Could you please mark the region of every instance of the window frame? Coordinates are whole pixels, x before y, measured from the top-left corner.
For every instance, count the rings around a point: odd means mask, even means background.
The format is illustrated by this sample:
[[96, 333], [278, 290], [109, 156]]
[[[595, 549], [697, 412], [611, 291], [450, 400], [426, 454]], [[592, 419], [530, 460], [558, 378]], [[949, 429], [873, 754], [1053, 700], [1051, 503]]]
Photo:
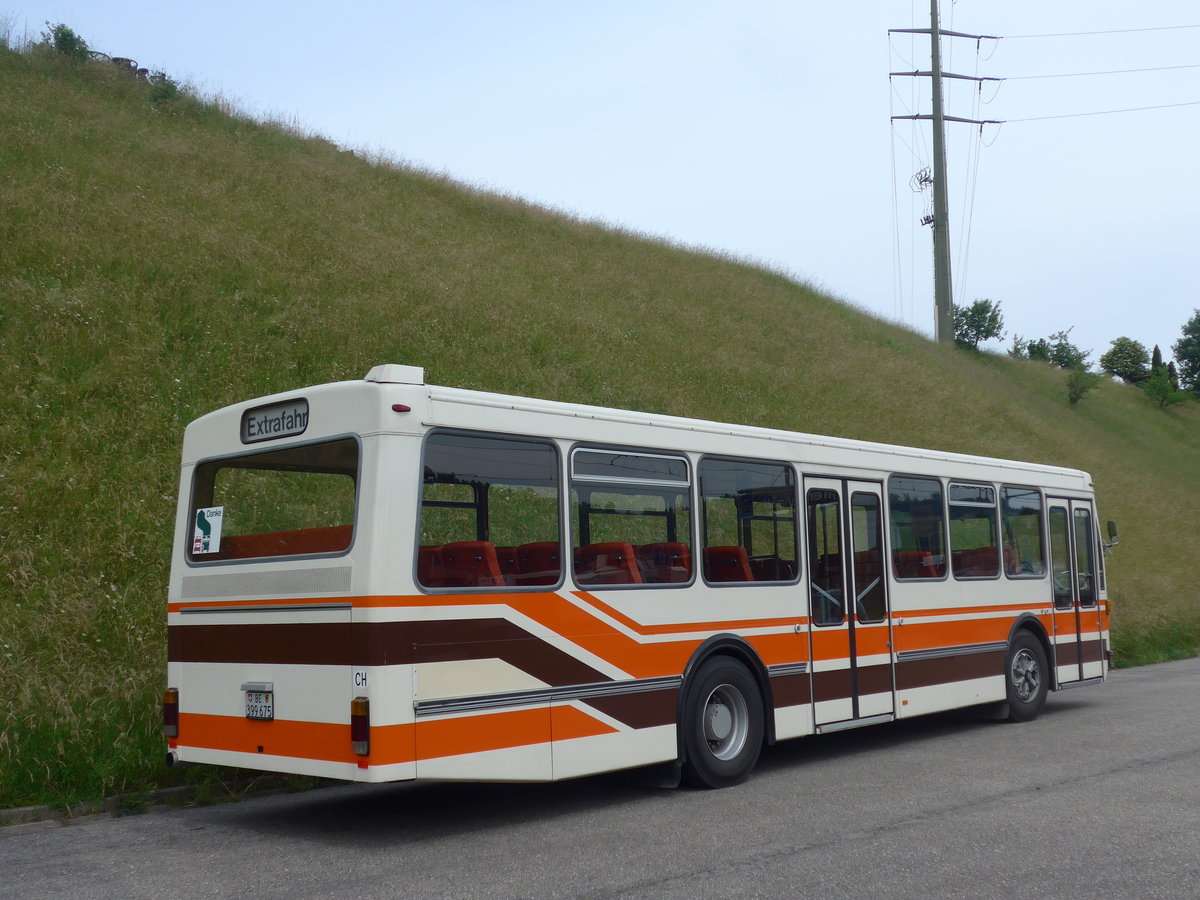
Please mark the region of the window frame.
[[1000, 539], [1002, 548], [1005, 540], [1005, 491], [1024, 491], [1036, 494], [1039, 501], [1038, 513], [1041, 567], [1041, 573], [1024, 573], [1010, 574], [1004, 564], [1002, 550], [1001, 567], [1007, 579], [1020, 581], [1043, 580], [1049, 577], [1051, 567], [1049, 557], [1048, 497], [1042, 488], [1032, 485], [1001, 483], [997, 497], [1001, 530]]
[[[951, 577], [952, 564], [949, 555], [949, 544], [946, 479], [940, 476], [893, 472], [888, 474], [883, 489], [885, 500], [888, 549], [888, 569], [893, 580], [900, 583], [931, 583], [948, 581]], [[936, 483], [939, 487], [942, 558], [942, 573], [938, 575], [911, 577], [902, 577], [897, 574], [895, 554], [901, 550], [893, 536], [894, 511], [892, 497], [892, 482], [897, 479], [903, 479]]]
[[[805, 503], [801, 490], [801, 476], [793, 463], [782, 460], [735, 456], [720, 454], [702, 454], [696, 462], [696, 492], [697, 546], [700, 550], [699, 575], [707, 587], [723, 589], [733, 587], [796, 585], [800, 582], [806, 569], [804, 563], [805, 547], [802, 541], [801, 519], [807, 512], [801, 513], [801, 504]], [[710, 461], [724, 463], [740, 463], [763, 466], [777, 466], [789, 473], [793, 513], [791, 529], [795, 559], [791, 561], [795, 569], [795, 574], [791, 579], [742, 581], [710, 581], [704, 571], [703, 552], [707, 547], [707, 518], [704, 505], [703, 480], [703, 465]]]
[[[955, 581], [978, 581], [999, 580], [1004, 572], [999, 502], [999, 493], [995, 484], [988, 482], [959, 479], [949, 479], [945, 487], [949, 569]], [[973, 575], [959, 574], [954, 562], [954, 520], [953, 510], [955, 506], [968, 509], [987, 509], [991, 511], [991, 548], [995, 553], [997, 568], [995, 574]], [[952, 489], [957, 486], [986, 489], [991, 492], [992, 500], [990, 504], [984, 501], [964, 500], [955, 500], [951, 498]]]
[[[545, 592], [559, 590], [565, 582], [568, 565], [563, 552], [567, 540], [564, 504], [567, 492], [564, 488], [564, 454], [559, 442], [555, 438], [496, 431], [440, 427], [430, 429], [421, 436], [420, 462], [417, 468], [415, 492], [415, 528], [413, 542], [411, 578], [415, 587], [422, 592], [431, 594], [462, 593]], [[428, 453], [430, 441], [445, 435], [490, 440], [535, 444], [549, 447], [554, 457], [553, 467], [557, 496], [554, 506], [557, 518], [557, 538], [560, 560], [558, 580], [551, 584], [521, 584], [450, 586], [425, 585], [421, 580], [419, 570], [425, 502], [425, 472], [428, 467]], [[486, 499], [482, 506], [475, 504], [477, 520], [488, 516], [490, 505]], [[446, 506], [455, 506], [457, 502], [449, 501]], [[491, 543], [490, 525], [487, 540]], [[495, 482], [502, 485], [513, 482]], [[464, 503], [463, 508], [474, 505]]]
[[[257, 443], [239, 452], [207, 457], [196, 461], [192, 468], [189, 487], [189, 524], [193, 519], [198, 508], [197, 501], [199, 478], [202, 468], [211, 464], [250, 458], [266, 454], [334, 443], [345, 440], [353, 440], [356, 446], [357, 455], [353, 477], [354, 487], [354, 514], [351, 520], [351, 540], [344, 549], [333, 551], [224, 559], [200, 559], [194, 556], [191, 549], [192, 536], [191, 527], [184, 531], [184, 562], [190, 568], [270, 563], [313, 559], [345, 557], [353, 551], [358, 538], [364, 454], [362, 436], [355, 433], [343, 433], [269, 447]], [[227, 467], [219, 464], [216, 471]], [[211, 487], [216, 488], [215, 476]]]
[[[579, 441], [571, 444], [564, 456], [566, 467], [563, 498], [565, 504], [563, 554], [566, 559], [563, 568], [569, 568], [571, 582], [581, 590], [614, 590], [679, 589], [689, 587], [697, 583], [699, 566], [695, 553], [697, 545], [697, 505], [696, 501], [697, 467], [688, 452], [652, 448]], [[623, 488], [641, 485], [647, 487], [646, 497], [680, 490], [687, 501], [687, 529], [676, 529], [677, 542], [687, 544], [690, 560], [689, 578], [685, 581], [671, 582], [641, 582], [626, 583], [580, 582], [574, 565], [575, 537], [581, 537], [580, 548], [595, 545], [594, 541], [583, 543], [576, 517], [578, 506], [574, 497], [577, 483], [593, 485], [612, 493], [622, 493]], [[575, 475], [576, 456], [590, 452], [680, 461], [684, 464], [684, 478], [628, 478], [589, 474]], [[671, 517], [670, 509], [665, 509], [664, 519]], [[636, 551], [637, 545], [629, 541], [630, 546]], [[686, 534], [685, 540], [678, 540], [681, 534]], [[591, 539], [589, 522], [588, 535]]]

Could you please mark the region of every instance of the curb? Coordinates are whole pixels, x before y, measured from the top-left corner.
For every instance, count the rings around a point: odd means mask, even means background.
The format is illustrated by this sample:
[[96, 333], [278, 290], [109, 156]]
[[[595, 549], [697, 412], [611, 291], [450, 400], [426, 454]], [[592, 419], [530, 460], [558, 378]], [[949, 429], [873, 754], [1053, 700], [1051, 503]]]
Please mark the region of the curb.
[[[285, 776], [258, 777], [241, 784], [223, 785], [216, 791], [212, 785], [183, 785], [116, 795], [98, 800], [83, 801], [66, 805], [35, 805], [11, 808], [0, 808], [0, 836], [9, 833], [75, 824], [102, 818], [110, 818], [141, 814], [156, 807], [196, 805], [207, 805], [217, 802], [227, 802], [253, 796], [261, 796], [313, 789], [324, 785], [317, 783], [299, 789], [284, 777]], [[206, 796], [204, 802], [196, 799], [202, 790]]]
[[103, 815], [114, 817], [121, 815], [123, 809], [128, 809], [130, 813], [142, 810], [149, 806], [162, 805], [175, 801], [184, 803], [194, 791], [192, 787], [184, 785], [156, 790], [117, 795], [99, 800], [83, 801], [64, 806], [38, 805], [0, 809], [0, 828], [57, 820], [65, 824], [67, 820], [72, 820]]

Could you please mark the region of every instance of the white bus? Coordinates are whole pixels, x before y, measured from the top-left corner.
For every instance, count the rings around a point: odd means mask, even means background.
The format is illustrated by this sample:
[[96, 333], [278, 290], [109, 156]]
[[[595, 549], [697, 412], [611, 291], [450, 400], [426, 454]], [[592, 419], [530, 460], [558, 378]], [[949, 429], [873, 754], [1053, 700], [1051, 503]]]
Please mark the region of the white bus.
[[168, 600], [168, 683], [163, 710], [169, 764], [216, 764], [369, 782], [411, 779], [542, 781], [675, 762], [689, 782], [716, 788], [748, 777], [765, 743], [989, 703], [1018, 721], [1038, 715], [1048, 691], [1103, 681], [1111, 661], [1105, 576], [1091, 480], [1084, 471], [434, 386], [419, 367], [383, 364], [358, 381], [322, 385], [236, 404], [197, 419], [186, 429]]

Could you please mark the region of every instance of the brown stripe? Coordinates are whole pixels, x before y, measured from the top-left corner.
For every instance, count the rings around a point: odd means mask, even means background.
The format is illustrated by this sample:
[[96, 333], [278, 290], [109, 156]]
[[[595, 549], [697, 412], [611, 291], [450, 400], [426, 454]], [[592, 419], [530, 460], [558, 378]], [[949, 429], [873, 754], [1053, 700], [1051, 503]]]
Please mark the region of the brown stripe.
[[499, 659], [553, 687], [611, 681], [609, 677], [507, 620], [498, 619], [416, 622], [407, 624], [414, 662], [422, 663], [480, 659]]
[[663, 690], [587, 699], [586, 704], [634, 728], [643, 728], [669, 724], [676, 722], [677, 687]]
[[850, 698], [852, 694], [851, 683], [851, 673], [849, 669], [841, 669], [831, 671], [813, 672], [813, 699], [817, 702]]
[[857, 669], [858, 677], [858, 691], [860, 696], [869, 694], [884, 693], [891, 693], [893, 685], [892, 667], [890, 663], [880, 664], [881, 665], [862, 666]]
[[936, 685], [1003, 674], [1006, 651], [998, 650], [993, 652], [978, 652], [926, 660], [898, 661], [896, 667], [896, 688], [900, 690]]
[[1068, 643], [1060, 643], [1055, 645], [1055, 664], [1058, 666], [1077, 665], [1079, 661], [1079, 645], [1077, 641], [1072, 641]]
[[811, 700], [810, 678], [808, 674], [791, 674], [772, 677], [771, 682], [776, 708], [808, 704]]
[[168, 660], [172, 662], [203, 662], [280, 664], [353, 665], [353, 648], [352, 625], [348, 623], [308, 623], [281, 625], [183, 625], [168, 627]]
[[607, 676], [503, 618], [425, 622], [347, 623], [316, 623], [253, 625], [180, 625], [168, 627], [168, 659], [173, 662], [193, 662], [363, 666], [375, 666], [472, 659], [500, 658], [552, 687], [608, 681]]
[[1102, 641], [1098, 639], [1084, 641], [1081, 648], [1084, 662], [1098, 662], [1102, 660], [1103, 656], [1103, 650]]

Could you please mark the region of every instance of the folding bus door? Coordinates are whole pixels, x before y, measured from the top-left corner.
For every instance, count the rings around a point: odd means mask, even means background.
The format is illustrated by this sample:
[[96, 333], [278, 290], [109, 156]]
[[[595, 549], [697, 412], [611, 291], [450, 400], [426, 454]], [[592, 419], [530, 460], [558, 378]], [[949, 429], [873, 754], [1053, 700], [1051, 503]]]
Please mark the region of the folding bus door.
[[875, 483], [833, 479], [805, 478], [806, 497], [812, 681], [815, 721], [818, 730], [829, 731], [892, 718], [894, 713], [894, 682], [882, 512], [882, 485]]
[[1096, 533], [1091, 503], [1084, 501], [1050, 498], [1049, 505], [1052, 584], [1053, 584], [1055, 662], [1058, 685], [1063, 685], [1103, 677], [1102, 628], [1098, 594]]

